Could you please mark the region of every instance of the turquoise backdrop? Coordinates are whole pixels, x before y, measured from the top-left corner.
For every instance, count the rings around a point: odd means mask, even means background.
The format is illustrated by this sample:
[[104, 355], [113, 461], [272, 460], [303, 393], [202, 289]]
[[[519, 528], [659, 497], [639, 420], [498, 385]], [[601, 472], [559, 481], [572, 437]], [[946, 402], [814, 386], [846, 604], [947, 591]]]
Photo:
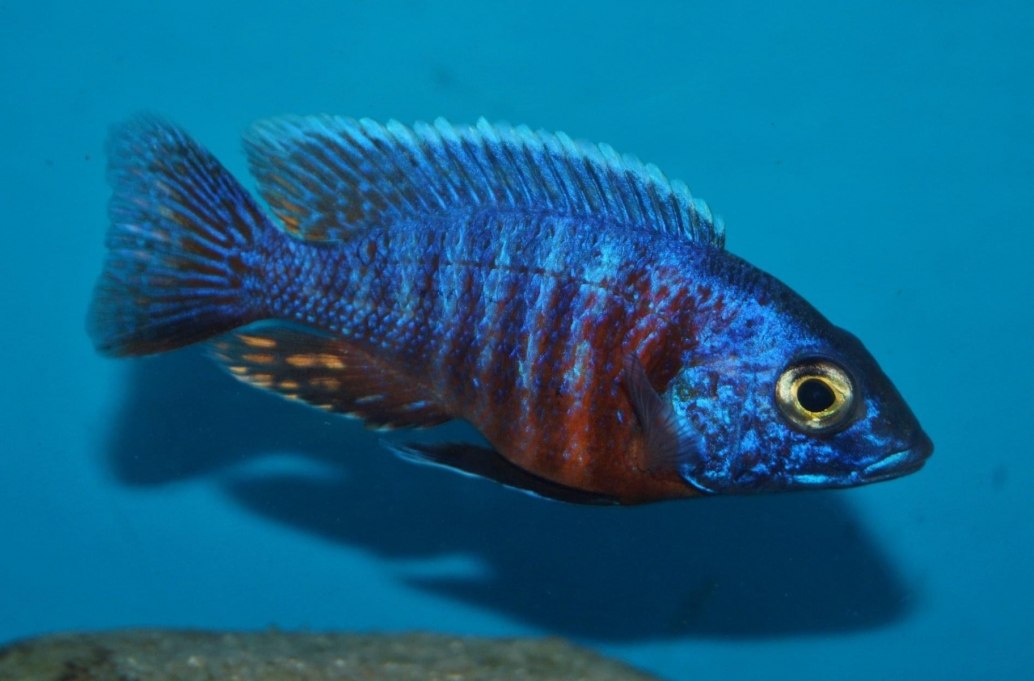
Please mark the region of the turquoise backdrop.
[[[1028, 2], [431, 2], [426, 0], [253, 2], [0, 0], [0, 358], [0, 643], [47, 632], [145, 626], [259, 629], [428, 630], [498, 636], [565, 636], [670, 679], [882, 679], [1021, 678], [1034, 667], [1031, 639], [1034, 458], [1034, 333], [1031, 217], [1034, 205], [1034, 5]], [[83, 320], [102, 257], [105, 226], [104, 140], [108, 127], [140, 109], [157, 111], [188, 128], [245, 179], [240, 133], [255, 119], [277, 114], [327, 112], [409, 122], [443, 116], [460, 123], [486, 118], [561, 130], [635, 154], [685, 182], [726, 219], [729, 248], [791, 284], [837, 323], [859, 334], [900, 387], [937, 446], [927, 468], [904, 479], [856, 490], [673, 503], [633, 509], [581, 508], [539, 501], [494, 486], [399, 462], [378, 446], [381, 435], [238, 385], [195, 349], [141, 361], [113, 363], [93, 354]]]

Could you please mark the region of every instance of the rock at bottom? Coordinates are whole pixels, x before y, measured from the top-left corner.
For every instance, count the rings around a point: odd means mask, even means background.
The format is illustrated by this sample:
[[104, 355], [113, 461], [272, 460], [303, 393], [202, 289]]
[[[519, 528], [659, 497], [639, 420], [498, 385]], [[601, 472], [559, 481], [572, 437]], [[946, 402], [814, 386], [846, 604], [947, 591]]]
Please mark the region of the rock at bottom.
[[49, 635], [0, 647], [0, 681], [69, 681], [409, 681], [541, 680], [586, 681], [650, 680], [656, 678], [559, 639], [485, 639], [428, 634], [366, 635], [335, 633], [288, 633], [273, 631], [246, 633], [150, 630], [131, 630], [109, 632]]

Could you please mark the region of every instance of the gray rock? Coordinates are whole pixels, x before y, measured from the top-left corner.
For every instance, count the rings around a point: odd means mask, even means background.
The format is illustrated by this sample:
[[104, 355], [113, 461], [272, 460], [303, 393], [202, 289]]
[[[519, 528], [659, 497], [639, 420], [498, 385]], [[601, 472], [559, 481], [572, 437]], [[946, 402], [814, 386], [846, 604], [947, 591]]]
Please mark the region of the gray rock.
[[0, 681], [380, 681], [473, 681], [477, 680], [642, 681], [656, 678], [558, 639], [487, 639], [425, 634], [373, 635], [265, 632], [243, 633], [149, 630], [123, 631], [45, 636], [0, 647]]

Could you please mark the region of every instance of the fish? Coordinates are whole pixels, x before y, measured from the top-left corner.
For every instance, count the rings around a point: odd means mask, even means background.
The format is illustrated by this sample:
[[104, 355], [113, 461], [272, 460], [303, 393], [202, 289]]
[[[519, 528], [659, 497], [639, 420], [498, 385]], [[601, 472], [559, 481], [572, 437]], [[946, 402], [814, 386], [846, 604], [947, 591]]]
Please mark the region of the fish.
[[[326, 115], [281, 117], [257, 122], [244, 135], [244, 152], [263, 205], [214, 156], [179, 127], [154, 114], [139, 114], [111, 130], [106, 174], [111, 188], [105, 258], [88, 314], [87, 329], [99, 354], [114, 357], [151, 355], [202, 342], [235, 379], [288, 398], [384, 429], [432, 426], [456, 419], [472, 423], [485, 441], [387, 445], [406, 460], [484, 478], [544, 498], [582, 504], [633, 505], [679, 498], [848, 487], [894, 478], [920, 469], [934, 447], [899, 392], [858, 338], [834, 325], [781, 281], [726, 250], [724, 224], [687, 187], [634, 157], [557, 133], [504, 124], [453, 125], [442, 119], [411, 125]], [[804, 241], [802, 253], [822, 248]]]

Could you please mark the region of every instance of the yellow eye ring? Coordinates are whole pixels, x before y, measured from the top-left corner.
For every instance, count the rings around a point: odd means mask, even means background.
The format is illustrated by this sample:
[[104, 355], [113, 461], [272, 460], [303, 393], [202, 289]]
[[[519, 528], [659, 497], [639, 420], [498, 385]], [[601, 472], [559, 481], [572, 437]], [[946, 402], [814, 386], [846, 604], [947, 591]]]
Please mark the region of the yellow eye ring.
[[854, 411], [855, 393], [852, 380], [845, 370], [827, 359], [806, 359], [788, 367], [780, 376], [776, 384], [776, 402], [781, 412], [792, 424], [804, 432], [813, 433], [829, 432], [847, 424]]

